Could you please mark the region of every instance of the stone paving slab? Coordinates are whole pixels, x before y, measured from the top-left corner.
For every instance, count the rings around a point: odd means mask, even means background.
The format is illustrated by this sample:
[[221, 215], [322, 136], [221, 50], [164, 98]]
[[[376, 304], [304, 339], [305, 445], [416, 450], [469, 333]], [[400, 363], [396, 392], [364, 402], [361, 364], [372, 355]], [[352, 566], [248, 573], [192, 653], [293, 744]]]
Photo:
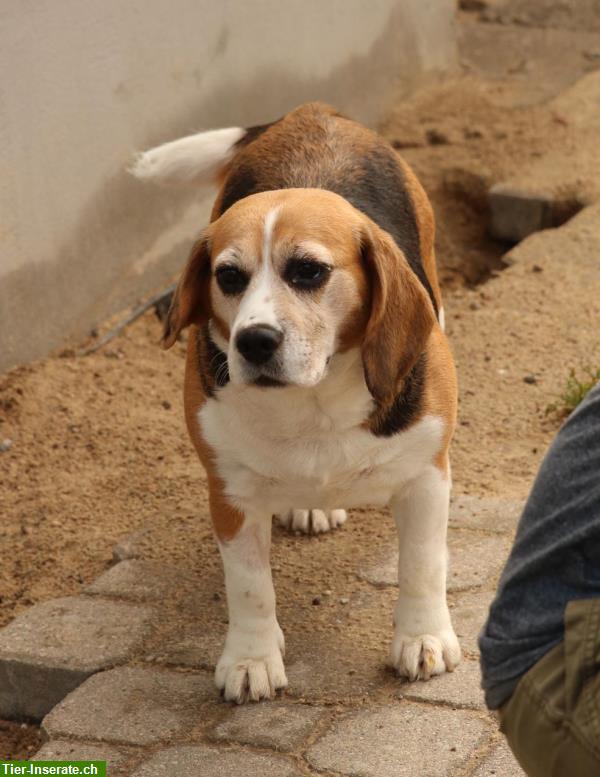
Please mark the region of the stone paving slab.
[[136, 601], [163, 602], [170, 599], [174, 600], [184, 584], [190, 582], [190, 577], [173, 566], [134, 559], [128, 559], [117, 564], [98, 577], [94, 582], [86, 587], [85, 593], [110, 597], [117, 597]]
[[481, 674], [478, 660], [463, 659], [454, 672], [434, 677], [426, 682], [405, 683], [399, 689], [399, 695], [405, 698], [446, 704], [455, 707], [463, 707], [477, 709], [485, 709], [484, 695], [481, 686]]
[[482, 762], [473, 774], [473, 777], [526, 777], [526, 773], [521, 768], [505, 741], [502, 741]]
[[463, 651], [475, 655], [479, 654], [477, 638], [487, 618], [489, 607], [494, 596], [494, 592], [490, 591], [482, 592], [468, 592], [460, 594], [458, 602], [450, 611], [454, 627]]
[[[449, 560], [447, 591], [452, 592], [482, 585], [499, 575], [510, 550], [511, 542], [507, 537], [496, 535], [484, 535], [472, 533], [455, 533], [451, 531], [448, 538]], [[366, 567], [358, 573], [360, 578], [376, 586], [397, 585], [398, 550], [390, 550], [373, 564]]]
[[108, 745], [64, 740], [53, 740], [45, 743], [42, 747], [30, 760], [34, 761], [53, 760], [101, 760], [107, 762], [107, 772], [110, 777], [116, 777], [119, 773], [119, 768], [127, 758], [127, 754], [116, 748]]
[[[403, 702], [397, 704], [361, 710], [342, 717], [326, 735], [308, 749], [306, 756], [310, 766], [320, 770], [330, 770], [349, 777], [413, 777], [417, 774], [429, 777], [446, 777], [464, 763], [472, 751], [489, 736], [490, 728], [476, 713]], [[419, 771], [415, 771], [416, 763]]]
[[215, 627], [210, 629], [195, 624], [174, 627], [172, 633], [165, 639], [150, 645], [151, 655], [155, 657], [156, 661], [167, 666], [178, 666], [206, 670], [214, 670], [221, 654], [225, 640], [227, 627], [224, 622], [220, 628]]
[[217, 724], [210, 735], [214, 740], [229, 741], [283, 751], [291, 751], [300, 747], [327, 713], [325, 709], [321, 707], [281, 702], [268, 702], [257, 705], [250, 705], [234, 708], [227, 718]]
[[0, 716], [7, 718], [24, 717], [40, 719], [68, 694], [94, 672], [121, 662], [130, 657], [149, 630], [153, 612], [150, 608], [78, 597], [67, 597], [37, 604], [20, 615], [0, 632]]
[[470, 495], [459, 495], [452, 498], [449, 519], [450, 528], [474, 529], [497, 533], [513, 533], [516, 528], [525, 504], [523, 500], [509, 500], [491, 497], [482, 498]]
[[50, 738], [70, 738], [145, 745], [156, 743], [190, 730], [203, 719], [203, 702], [218, 700], [218, 693], [211, 676], [136, 667], [121, 667], [92, 676], [58, 705], [44, 718], [43, 729]]
[[389, 646], [392, 636], [391, 615], [389, 611], [390, 627], [378, 651], [370, 650], [364, 639], [358, 638], [354, 640], [343, 632], [328, 634], [316, 633], [308, 639], [306, 635], [292, 632], [286, 638], [286, 672], [289, 683], [286, 693], [295, 698], [317, 702], [321, 701], [356, 700], [366, 698], [390, 680], [391, 675], [386, 668]]
[[225, 777], [253, 775], [264, 777], [301, 777], [301, 773], [292, 762], [280, 756], [270, 755], [261, 755], [245, 751], [229, 751], [203, 746], [181, 746], [165, 749], [143, 764], [133, 773], [132, 777], [205, 777]]

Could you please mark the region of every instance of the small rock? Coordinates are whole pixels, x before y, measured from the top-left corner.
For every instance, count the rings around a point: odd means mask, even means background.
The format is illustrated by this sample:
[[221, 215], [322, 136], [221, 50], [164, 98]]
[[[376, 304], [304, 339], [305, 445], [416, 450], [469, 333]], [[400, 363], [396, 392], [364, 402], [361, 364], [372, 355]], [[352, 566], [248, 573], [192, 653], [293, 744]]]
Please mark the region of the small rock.
[[333, 592], [329, 589], [327, 589], [327, 590], [323, 592], [323, 595], [327, 597], [331, 596]]
[[6, 452], [11, 449], [11, 448], [13, 444], [12, 440], [10, 438], [6, 438], [0, 442], [0, 453], [2, 453]]
[[321, 603], [321, 599], [319, 596], [315, 596], [312, 600], [312, 604], [315, 605], [320, 605]]
[[537, 264], [534, 264], [532, 268], [532, 272], [536, 273], [540, 273], [543, 272], [543, 267]]
[[339, 600], [342, 605], [344, 605], [348, 604], [350, 600], [346, 597], [343, 597]]
[[527, 384], [534, 385], [532, 384], [537, 384], [537, 378], [533, 375], [528, 375], [523, 378], [523, 381]]
[[426, 131], [426, 136], [427, 142], [431, 145], [446, 145], [450, 142], [448, 137], [446, 134], [435, 128], [432, 128]]
[[397, 150], [411, 148], [415, 148], [422, 147], [423, 143], [417, 140], [403, 139], [396, 138], [391, 141], [392, 147]]
[[171, 403], [167, 400], [165, 400], [161, 402], [163, 408], [167, 410], [171, 409]]
[[486, 0], [459, 0], [459, 8], [464, 11], [471, 12], [476, 12], [483, 11], [488, 6]]

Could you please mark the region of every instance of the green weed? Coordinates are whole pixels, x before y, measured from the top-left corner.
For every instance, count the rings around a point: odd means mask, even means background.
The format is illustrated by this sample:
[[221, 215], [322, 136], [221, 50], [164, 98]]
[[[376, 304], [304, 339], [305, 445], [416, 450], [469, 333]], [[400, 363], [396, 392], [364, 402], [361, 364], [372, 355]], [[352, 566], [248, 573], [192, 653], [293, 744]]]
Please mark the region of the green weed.
[[588, 367], [583, 370], [584, 375], [581, 378], [577, 376], [575, 369], [571, 369], [569, 376], [566, 382], [565, 387], [558, 400], [547, 407], [547, 413], [556, 413], [562, 416], [568, 416], [581, 402], [587, 394], [594, 386], [600, 382], [600, 368], [594, 370]]

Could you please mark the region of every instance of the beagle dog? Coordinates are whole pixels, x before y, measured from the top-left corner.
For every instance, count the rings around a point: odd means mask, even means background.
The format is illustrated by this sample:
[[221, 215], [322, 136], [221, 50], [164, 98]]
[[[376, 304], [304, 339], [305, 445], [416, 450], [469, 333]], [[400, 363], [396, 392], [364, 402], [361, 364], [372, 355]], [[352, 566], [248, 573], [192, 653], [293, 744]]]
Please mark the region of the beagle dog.
[[424, 680], [455, 668], [461, 653], [446, 603], [446, 540], [450, 484], [448, 449], [455, 425], [457, 389], [453, 360], [444, 332], [443, 309], [435, 267], [433, 214], [426, 195], [411, 170], [380, 136], [323, 104], [305, 104], [269, 125], [201, 132], [140, 154], [132, 172], [139, 178], [160, 181], [215, 181], [219, 188], [210, 223], [196, 243], [179, 282], [166, 322], [163, 343], [167, 349], [189, 325], [184, 401], [189, 434], [208, 475], [211, 516], [224, 567], [229, 617], [225, 647], [216, 668], [216, 683], [227, 699], [239, 702], [268, 698], [288, 684], [283, 661], [284, 637], [278, 623], [269, 557], [273, 515], [292, 530], [321, 533], [344, 523], [348, 506], [389, 505], [399, 534], [398, 600], [395, 606], [391, 661], [399, 676]]

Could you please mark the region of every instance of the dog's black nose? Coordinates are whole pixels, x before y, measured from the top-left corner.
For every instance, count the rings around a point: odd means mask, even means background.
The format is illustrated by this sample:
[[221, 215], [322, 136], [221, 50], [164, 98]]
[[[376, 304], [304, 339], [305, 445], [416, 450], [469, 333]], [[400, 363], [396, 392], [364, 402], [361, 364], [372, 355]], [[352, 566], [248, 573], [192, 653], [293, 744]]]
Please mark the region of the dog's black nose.
[[246, 328], [239, 332], [236, 338], [236, 346], [244, 358], [253, 364], [258, 365], [265, 363], [271, 358], [283, 339], [283, 334], [273, 327], [266, 325], [254, 325]]

